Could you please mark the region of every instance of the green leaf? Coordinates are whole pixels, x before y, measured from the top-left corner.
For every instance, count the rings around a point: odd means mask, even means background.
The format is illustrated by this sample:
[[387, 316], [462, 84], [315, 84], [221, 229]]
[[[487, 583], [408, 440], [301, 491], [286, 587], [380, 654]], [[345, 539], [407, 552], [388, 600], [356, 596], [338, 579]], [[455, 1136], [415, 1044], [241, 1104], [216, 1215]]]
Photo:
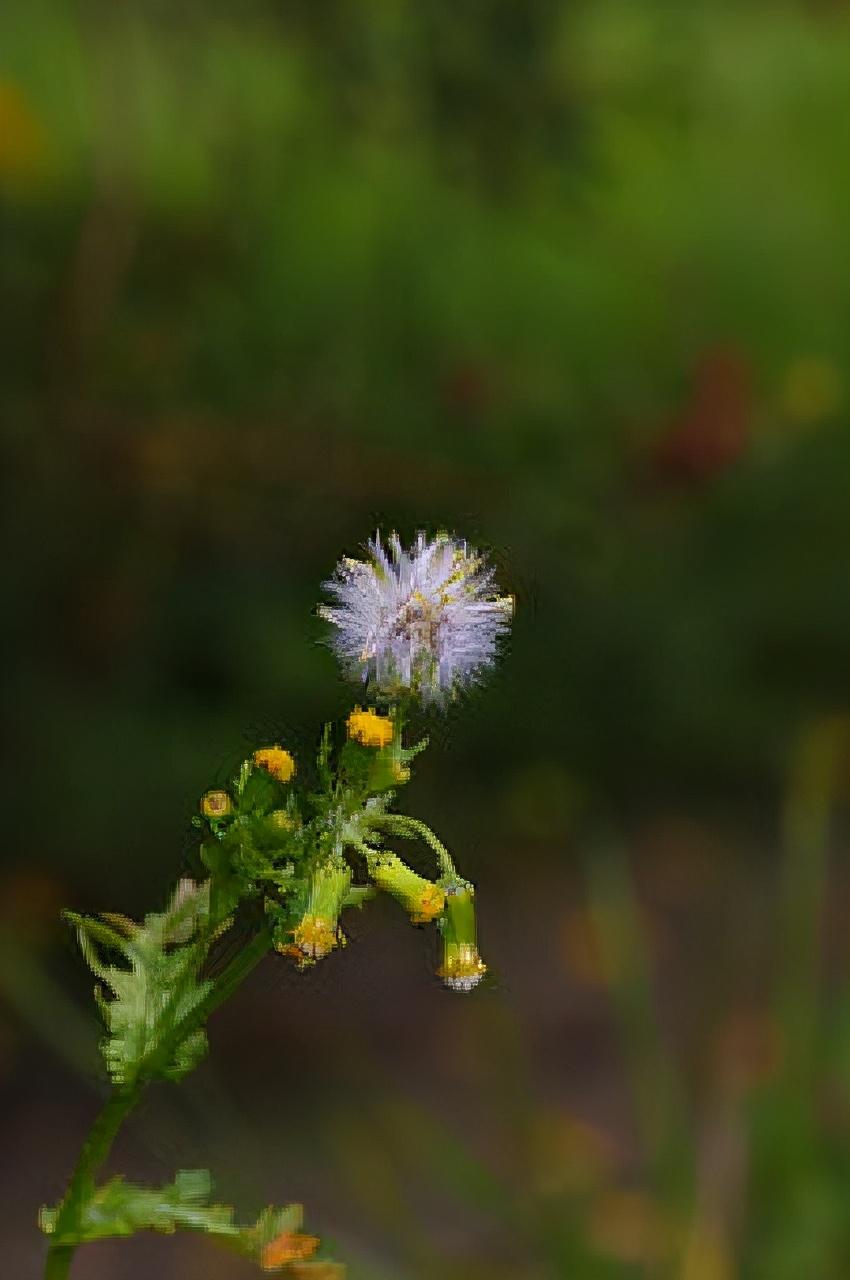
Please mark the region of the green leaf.
[[335, 780], [331, 760], [333, 741], [333, 726], [329, 721], [324, 724], [317, 755], [317, 772], [320, 788], [325, 792], [330, 792], [334, 789]]
[[130, 1236], [139, 1231], [148, 1230], [171, 1233], [179, 1229], [198, 1231], [259, 1262], [266, 1245], [285, 1232], [297, 1232], [302, 1223], [303, 1211], [299, 1204], [265, 1209], [255, 1223], [245, 1226], [235, 1224], [233, 1207], [209, 1202], [212, 1188], [210, 1174], [205, 1170], [181, 1170], [173, 1182], [161, 1188], [149, 1188], [128, 1182], [121, 1176], [113, 1178], [95, 1190], [83, 1206], [73, 1228], [59, 1231], [59, 1208], [42, 1208], [39, 1221], [42, 1230], [54, 1238], [55, 1244], [73, 1246], [105, 1238]]
[[[134, 1082], [141, 1068], [169, 1079], [180, 1079], [196, 1065], [206, 1050], [206, 1033], [190, 1020], [209, 992], [212, 984], [199, 980], [198, 973], [212, 939], [209, 923], [209, 882], [199, 886], [190, 880], [181, 880], [166, 912], [148, 915], [140, 925], [122, 921], [122, 933], [101, 920], [69, 915], [76, 927], [83, 955], [103, 986], [95, 993], [108, 1031], [101, 1047], [110, 1075], [118, 1085]], [[120, 953], [125, 965], [111, 964], [104, 957], [104, 950]], [[180, 1036], [180, 1026], [189, 1020], [185, 1036]]]
[[279, 783], [265, 769], [257, 768], [247, 775], [241, 788], [239, 799], [239, 811], [241, 815], [254, 814], [265, 814], [278, 807], [284, 802], [286, 794], [283, 784]]
[[242, 885], [233, 868], [232, 851], [221, 839], [204, 841], [201, 847], [201, 859], [211, 875], [210, 912], [213, 919], [220, 919], [232, 913], [241, 899]]
[[[204, 1170], [188, 1170], [179, 1172], [172, 1184], [154, 1190], [129, 1183], [121, 1176], [115, 1177], [96, 1190], [83, 1207], [74, 1229], [57, 1236], [57, 1244], [79, 1244], [108, 1237], [129, 1236], [140, 1230], [150, 1229], [169, 1233], [180, 1227], [220, 1234], [237, 1235], [239, 1230], [233, 1224], [233, 1211], [229, 1207], [207, 1204], [211, 1187], [209, 1174]], [[53, 1234], [58, 1224], [58, 1209], [42, 1209], [40, 1225], [47, 1234]]]

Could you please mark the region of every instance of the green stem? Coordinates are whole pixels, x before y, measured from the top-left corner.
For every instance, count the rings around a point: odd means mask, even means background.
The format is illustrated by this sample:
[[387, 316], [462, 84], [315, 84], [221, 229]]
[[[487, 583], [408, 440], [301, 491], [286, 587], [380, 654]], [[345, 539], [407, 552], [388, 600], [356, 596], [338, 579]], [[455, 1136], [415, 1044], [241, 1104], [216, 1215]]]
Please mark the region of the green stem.
[[263, 927], [233, 959], [219, 976], [205, 999], [185, 1018], [174, 1026], [170, 1035], [163, 1039], [155, 1051], [139, 1064], [137, 1079], [146, 1082], [157, 1074], [160, 1064], [171, 1059], [174, 1045], [188, 1036], [197, 1028], [203, 1025], [212, 1012], [228, 999], [266, 953], [272, 944], [272, 935], [269, 929]]
[[459, 877], [448, 850], [426, 824], [418, 819], [400, 814], [378, 814], [372, 820], [372, 825], [385, 827], [389, 830], [395, 830], [400, 834], [419, 835], [436, 853], [443, 877], [454, 880]]
[[114, 1140], [124, 1121], [139, 1101], [143, 1090], [156, 1073], [159, 1063], [170, 1058], [175, 1044], [204, 1022], [208, 1016], [230, 996], [266, 953], [271, 943], [270, 930], [262, 929], [233, 959], [217, 980], [206, 999], [186, 1018], [174, 1026], [155, 1054], [142, 1061], [132, 1083], [114, 1089], [92, 1126], [70, 1179], [55, 1228], [56, 1242], [49, 1245], [44, 1280], [66, 1280], [77, 1245], [58, 1242], [79, 1230], [81, 1215], [95, 1188], [96, 1175], [110, 1153]]
[[[94, 1190], [96, 1173], [108, 1156], [115, 1138], [123, 1122], [139, 1100], [142, 1085], [137, 1081], [134, 1085], [114, 1090], [95, 1120], [82, 1149], [69, 1183], [56, 1225], [56, 1235], [60, 1238], [76, 1231], [83, 1208]], [[62, 1280], [68, 1274], [75, 1249], [75, 1245], [51, 1244], [48, 1253], [44, 1280]]]
[[65, 1280], [69, 1272], [74, 1252], [74, 1247], [51, 1247], [47, 1256], [44, 1280]]

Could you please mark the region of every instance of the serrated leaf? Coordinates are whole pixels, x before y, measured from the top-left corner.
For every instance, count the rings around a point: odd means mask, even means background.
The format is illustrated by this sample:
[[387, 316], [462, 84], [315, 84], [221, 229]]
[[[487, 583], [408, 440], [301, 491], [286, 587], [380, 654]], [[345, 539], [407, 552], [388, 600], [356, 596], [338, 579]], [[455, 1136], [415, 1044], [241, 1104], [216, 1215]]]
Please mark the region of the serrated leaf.
[[[83, 955], [103, 986], [96, 994], [108, 1033], [101, 1046], [111, 1078], [118, 1084], [132, 1083], [143, 1064], [166, 1079], [179, 1079], [194, 1067], [206, 1051], [206, 1036], [202, 1028], [192, 1027], [172, 1046], [169, 1054], [158, 1061], [163, 1046], [173, 1041], [175, 1031], [196, 1011], [212, 987], [197, 976], [208, 947], [209, 885], [181, 880], [166, 912], [148, 915], [140, 926], [123, 920], [121, 933], [101, 920], [69, 915], [77, 930]], [[127, 964], [123, 966], [107, 962], [101, 949], [119, 952]]]
[[[172, 1232], [180, 1227], [238, 1239], [241, 1229], [234, 1224], [232, 1207], [207, 1203], [212, 1185], [207, 1170], [188, 1170], [179, 1172], [174, 1182], [162, 1188], [148, 1188], [128, 1182], [120, 1175], [97, 1188], [83, 1207], [73, 1230], [56, 1236], [56, 1244], [79, 1244], [105, 1238], [129, 1236], [140, 1230]], [[52, 1236], [57, 1226], [57, 1210], [41, 1210], [41, 1229]]]
[[149, 1188], [129, 1182], [119, 1175], [95, 1190], [81, 1209], [72, 1229], [59, 1230], [60, 1210], [53, 1208], [42, 1208], [39, 1221], [42, 1230], [54, 1238], [54, 1244], [73, 1246], [101, 1239], [130, 1236], [144, 1229], [170, 1233], [180, 1229], [198, 1231], [259, 1264], [265, 1270], [280, 1270], [273, 1258], [285, 1256], [287, 1242], [292, 1262], [299, 1257], [299, 1245], [306, 1259], [319, 1243], [313, 1237], [299, 1236], [304, 1213], [300, 1204], [265, 1208], [255, 1223], [248, 1225], [236, 1224], [232, 1207], [209, 1202], [212, 1188], [209, 1171], [203, 1170], [179, 1170], [173, 1182], [161, 1188]]

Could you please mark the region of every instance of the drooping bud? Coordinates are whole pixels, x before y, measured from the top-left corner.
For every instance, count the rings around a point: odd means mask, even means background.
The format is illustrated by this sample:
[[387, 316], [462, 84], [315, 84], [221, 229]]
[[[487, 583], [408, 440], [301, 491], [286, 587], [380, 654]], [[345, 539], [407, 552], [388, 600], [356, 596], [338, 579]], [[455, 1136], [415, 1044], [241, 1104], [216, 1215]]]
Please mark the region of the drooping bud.
[[376, 852], [369, 862], [369, 873], [376, 885], [396, 898], [409, 913], [413, 923], [428, 923], [441, 915], [446, 902], [446, 894], [440, 886], [417, 874], [392, 852]]
[[293, 933], [294, 944], [306, 959], [313, 961], [323, 958], [344, 941], [338, 922], [344, 901], [349, 891], [351, 882], [351, 870], [342, 859], [331, 859], [315, 871], [311, 882], [307, 911]]
[[443, 942], [443, 962], [438, 972], [446, 986], [459, 991], [469, 991], [477, 985], [486, 972], [486, 966], [480, 957], [476, 942], [476, 926], [472, 887], [466, 883], [456, 882], [446, 886], [446, 907], [440, 922]]
[[227, 792], [223, 790], [209, 790], [202, 798], [200, 804], [201, 811], [206, 818], [213, 820], [225, 818], [231, 814], [233, 807], [231, 799]]

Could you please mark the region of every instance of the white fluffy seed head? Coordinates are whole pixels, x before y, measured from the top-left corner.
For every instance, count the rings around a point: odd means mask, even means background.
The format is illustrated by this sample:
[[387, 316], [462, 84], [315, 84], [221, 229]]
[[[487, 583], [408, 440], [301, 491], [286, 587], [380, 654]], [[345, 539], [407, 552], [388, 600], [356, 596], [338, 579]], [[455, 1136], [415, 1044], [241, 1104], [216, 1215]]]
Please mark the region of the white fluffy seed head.
[[426, 703], [445, 703], [452, 694], [477, 680], [496, 658], [499, 638], [508, 630], [513, 609], [513, 598], [496, 595], [493, 570], [462, 541], [441, 533], [429, 540], [420, 532], [411, 548], [405, 550], [394, 532], [384, 546], [378, 534], [368, 545], [368, 560], [343, 559], [324, 588], [336, 599], [333, 605], [320, 605], [319, 613], [336, 628], [331, 641], [348, 675], [373, 680], [379, 689], [390, 694], [410, 689]]

